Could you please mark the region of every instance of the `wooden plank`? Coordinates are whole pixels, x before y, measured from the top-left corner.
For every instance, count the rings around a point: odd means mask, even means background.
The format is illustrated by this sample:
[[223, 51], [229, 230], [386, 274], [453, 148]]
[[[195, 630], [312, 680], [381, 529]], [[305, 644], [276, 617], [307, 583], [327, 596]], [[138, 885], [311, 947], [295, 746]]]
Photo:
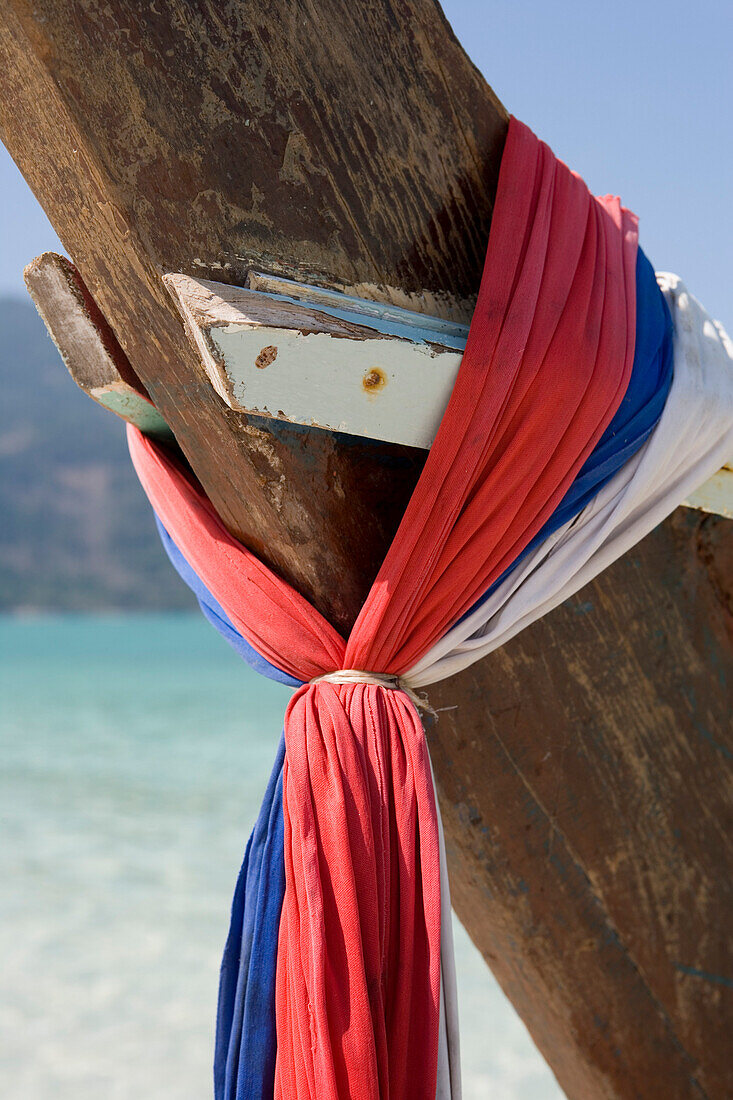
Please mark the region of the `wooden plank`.
[[45, 253], [29, 263], [24, 272], [26, 286], [70, 374], [79, 387], [98, 403], [153, 437], [167, 443], [174, 442], [174, 436], [167, 424], [150, 400], [110, 328], [73, 265], [66, 258], [53, 253]]
[[[233, 413], [206, 380], [160, 277], [167, 270], [242, 285], [251, 267], [466, 322], [479, 280], [506, 115], [456, 42], [433, 0], [273, 3], [164, 1], [145, 7], [116, 0], [9, 0], [0, 16], [0, 122], [5, 142], [36, 192], [135, 369], [181, 443], [225, 523], [346, 630], [383, 556], [421, 465], [421, 454]], [[459, 914], [526, 1021], [569, 1097], [724, 1097], [731, 1093], [722, 1001], [728, 987], [695, 976], [717, 954], [709, 947], [727, 912], [719, 884], [731, 881], [729, 853], [702, 829], [700, 791], [688, 775], [699, 769], [705, 785], [705, 828], [729, 811], [731, 684], [731, 554], [715, 520], [687, 512], [693, 533], [678, 535], [679, 514], [620, 563], [580, 632], [575, 602], [527, 631], [504, 651], [431, 693], [435, 705], [450, 707], [432, 733], [438, 785], [451, 843], [452, 882]], [[656, 775], [655, 752], [668, 744], [679, 755], [676, 768], [663, 751]], [[606, 713], [613, 715], [614, 740], [602, 739]], [[616, 750], [625, 766], [616, 776], [608, 767]], [[628, 772], [647, 778], [624, 786]]]
[[728, 464], [690, 495], [684, 503], [687, 507], [696, 508], [709, 513], [719, 515], [733, 519], [733, 462]]
[[[213, 387], [230, 407], [244, 412], [423, 449], [430, 448], [454, 384], [467, 334], [467, 326], [252, 271], [247, 282], [258, 291], [172, 274], [165, 277]], [[149, 398], [76, 269], [65, 257], [46, 252], [29, 263], [23, 272], [27, 288], [73, 379], [92, 399], [152, 437], [171, 443], [176, 438]], [[733, 466], [727, 465], [691, 495], [683, 505], [733, 519]]]
[[420, 340], [463, 351], [470, 326], [426, 313], [397, 306], [390, 303], [361, 298], [346, 293], [252, 270], [247, 275], [247, 288], [286, 302], [306, 302], [332, 317], [363, 324], [392, 335], [415, 339], [417, 332]]
[[[425, 449], [432, 445], [457, 376], [467, 336], [467, 327], [422, 314], [254, 272], [248, 278], [249, 289], [173, 274], [164, 276], [213, 388], [232, 409], [270, 418]], [[686, 506], [733, 518], [733, 470], [726, 466], [683, 502]]]
[[[272, 297], [263, 292], [172, 274], [166, 276], [213, 387], [231, 408], [277, 419], [428, 450], [434, 438], [456, 378], [466, 337], [466, 326], [450, 325], [421, 327], [419, 313], [387, 307], [386, 316], [361, 310], [357, 298], [341, 304], [335, 294], [317, 309], [294, 298]], [[450, 338], [453, 348], [440, 342]]]

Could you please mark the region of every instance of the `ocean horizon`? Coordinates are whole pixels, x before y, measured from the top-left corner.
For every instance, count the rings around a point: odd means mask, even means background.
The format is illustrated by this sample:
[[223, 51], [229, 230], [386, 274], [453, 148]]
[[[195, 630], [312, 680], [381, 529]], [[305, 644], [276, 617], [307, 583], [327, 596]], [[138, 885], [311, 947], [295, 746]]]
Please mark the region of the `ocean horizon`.
[[[0, 775], [1, 862], [0, 939], [4, 975], [0, 1015], [0, 1083], [4, 1095], [36, 1100], [204, 1100], [212, 1096], [211, 1069], [218, 972], [236, 876], [272, 763], [290, 690], [254, 674], [199, 616], [184, 613], [46, 616], [29, 614], [0, 617], [0, 738], [3, 766]], [[455, 917], [464, 1100], [556, 1100], [563, 1095], [524, 1027]]]

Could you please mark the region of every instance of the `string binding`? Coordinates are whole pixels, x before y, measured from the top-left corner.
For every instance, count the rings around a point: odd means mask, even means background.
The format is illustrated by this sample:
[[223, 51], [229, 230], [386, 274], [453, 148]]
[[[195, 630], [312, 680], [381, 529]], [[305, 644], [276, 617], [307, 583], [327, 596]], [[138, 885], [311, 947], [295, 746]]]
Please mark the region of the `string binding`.
[[433, 709], [425, 695], [420, 695], [410, 687], [405, 678], [394, 674], [380, 673], [355, 669], [340, 669], [314, 678], [308, 684], [313, 685], [324, 683], [353, 685], [358, 684], [365, 684], [383, 687], [388, 690], [400, 691], [408, 697], [418, 711], [430, 714], [433, 718], [437, 719], [437, 712]]

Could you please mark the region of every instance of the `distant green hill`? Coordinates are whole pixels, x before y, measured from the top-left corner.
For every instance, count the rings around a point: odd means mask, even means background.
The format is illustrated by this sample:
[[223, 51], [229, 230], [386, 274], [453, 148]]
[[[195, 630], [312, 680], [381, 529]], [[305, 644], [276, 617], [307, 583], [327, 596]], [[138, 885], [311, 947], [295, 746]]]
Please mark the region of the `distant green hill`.
[[156, 610], [192, 607], [192, 598], [167, 561], [158, 540], [150, 509], [132, 471], [126, 449], [123, 423], [85, 397], [72, 382], [31, 303], [18, 299], [0, 299], [0, 611], [38, 611]]

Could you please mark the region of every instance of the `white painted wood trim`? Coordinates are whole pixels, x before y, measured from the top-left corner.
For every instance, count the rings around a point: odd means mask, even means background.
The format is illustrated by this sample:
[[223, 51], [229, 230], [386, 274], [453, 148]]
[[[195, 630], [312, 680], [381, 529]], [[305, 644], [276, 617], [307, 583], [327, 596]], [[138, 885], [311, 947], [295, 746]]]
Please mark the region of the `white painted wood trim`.
[[724, 467], [693, 493], [683, 502], [684, 506], [701, 510], [710, 513], [733, 519], [733, 462]]
[[207, 282], [182, 275], [166, 275], [166, 283], [173, 294], [213, 387], [230, 407], [258, 415], [426, 449], [431, 446], [454, 384], [465, 345], [466, 327], [433, 319], [423, 328], [420, 315], [393, 307], [382, 307], [348, 298], [344, 309], [335, 292], [321, 292], [317, 306], [289, 297]]
[[[468, 333], [467, 326], [388, 305], [252, 271], [244, 289], [175, 273], [164, 276], [213, 387], [231, 408], [253, 414], [424, 449], [431, 447], [454, 385]], [[733, 469], [727, 466], [686, 500], [685, 505], [733, 518]]]

